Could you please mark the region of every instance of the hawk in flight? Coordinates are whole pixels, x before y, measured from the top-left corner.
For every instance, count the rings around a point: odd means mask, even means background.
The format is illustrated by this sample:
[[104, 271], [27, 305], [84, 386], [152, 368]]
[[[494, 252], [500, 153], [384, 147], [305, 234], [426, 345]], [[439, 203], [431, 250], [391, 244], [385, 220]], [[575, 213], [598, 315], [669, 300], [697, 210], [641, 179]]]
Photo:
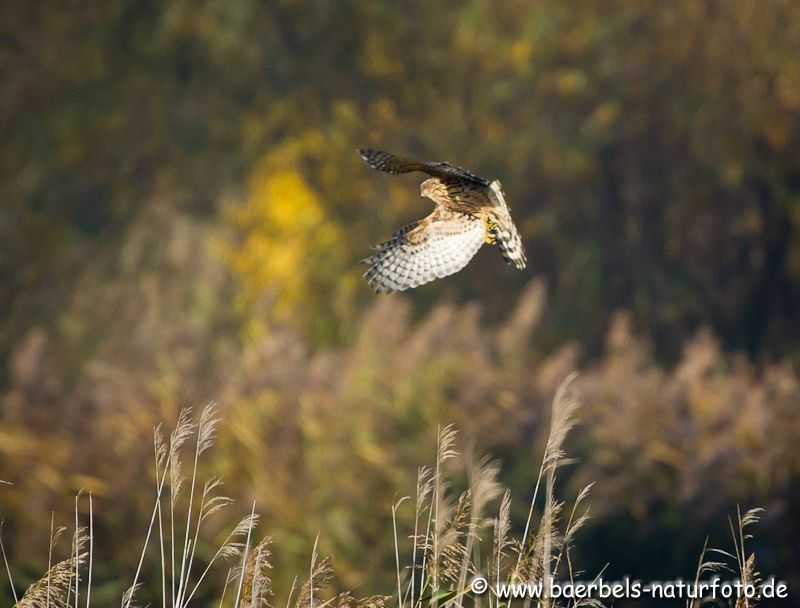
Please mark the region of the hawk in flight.
[[406, 290], [452, 274], [460, 270], [471, 260], [483, 243], [496, 244], [505, 260], [519, 269], [526, 268], [526, 257], [520, 235], [512, 219], [499, 180], [488, 181], [465, 170], [446, 163], [424, 162], [403, 158], [378, 150], [362, 149], [358, 152], [369, 167], [393, 174], [418, 171], [431, 175], [420, 186], [421, 196], [429, 198], [437, 205], [431, 214], [396, 231], [389, 240], [374, 247], [378, 252], [362, 261], [371, 267], [364, 275], [371, 287], [379, 293]]

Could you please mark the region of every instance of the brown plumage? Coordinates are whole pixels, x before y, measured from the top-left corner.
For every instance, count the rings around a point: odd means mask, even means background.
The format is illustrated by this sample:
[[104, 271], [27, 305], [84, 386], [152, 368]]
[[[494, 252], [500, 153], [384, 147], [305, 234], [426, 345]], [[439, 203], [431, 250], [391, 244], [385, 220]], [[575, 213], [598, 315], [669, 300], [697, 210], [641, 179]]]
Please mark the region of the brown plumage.
[[525, 251], [518, 231], [511, 217], [500, 182], [496, 180], [490, 182], [463, 169], [444, 163], [425, 162], [398, 157], [386, 152], [374, 150], [359, 150], [360, 155], [370, 168], [394, 174], [420, 171], [432, 176], [420, 185], [421, 195], [434, 201], [436, 207], [430, 215], [395, 232], [390, 240], [376, 246], [377, 253], [362, 261], [371, 267], [364, 276], [377, 292], [402, 291], [457, 272], [469, 262], [484, 242], [497, 246], [507, 262], [520, 269], [526, 268]]

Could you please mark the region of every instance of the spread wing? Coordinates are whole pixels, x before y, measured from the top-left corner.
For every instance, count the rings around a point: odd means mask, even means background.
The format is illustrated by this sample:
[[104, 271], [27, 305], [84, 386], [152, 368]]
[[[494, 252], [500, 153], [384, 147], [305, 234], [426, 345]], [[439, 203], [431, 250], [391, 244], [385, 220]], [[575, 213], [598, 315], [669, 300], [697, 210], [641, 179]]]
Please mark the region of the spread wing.
[[464, 169], [453, 166], [445, 162], [435, 162], [421, 161], [400, 157], [384, 151], [369, 149], [358, 149], [359, 153], [366, 164], [373, 169], [394, 174], [408, 173], [414, 171], [420, 171], [436, 177], [463, 180], [467, 182], [482, 186], [489, 186], [488, 181], [475, 175]]
[[431, 215], [397, 231], [390, 240], [377, 246], [378, 252], [362, 262], [371, 266], [364, 276], [377, 293], [389, 293], [415, 287], [452, 274], [463, 268], [474, 256], [484, 241], [484, 225], [479, 219], [437, 208]]

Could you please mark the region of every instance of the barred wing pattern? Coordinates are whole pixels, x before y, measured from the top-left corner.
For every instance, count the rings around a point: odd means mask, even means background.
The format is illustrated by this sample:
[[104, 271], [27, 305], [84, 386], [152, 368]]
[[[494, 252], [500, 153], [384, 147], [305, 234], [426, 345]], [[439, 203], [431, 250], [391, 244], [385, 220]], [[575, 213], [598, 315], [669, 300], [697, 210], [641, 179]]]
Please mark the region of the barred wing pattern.
[[479, 219], [438, 208], [426, 218], [397, 231], [391, 240], [377, 246], [378, 253], [362, 261], [372, 267], [364, 275], [371, 287], [379, 293], [388, 293], [409, 289], [452, 274], [462, 269], [474, 256], [484, 241], [484, 225]]
[[485, 187], [490, 185], [488, 181], [462, 168], [453, 166], [445, 162], [433, 162], [421, 161], [400, 157], [387, 152], [371, 149], [359, 149], [358, 151], [364, 161], [370, 168], [392, 174], [401, 174], [416, 171], [420, 171], [436, 177], [455, 179]]

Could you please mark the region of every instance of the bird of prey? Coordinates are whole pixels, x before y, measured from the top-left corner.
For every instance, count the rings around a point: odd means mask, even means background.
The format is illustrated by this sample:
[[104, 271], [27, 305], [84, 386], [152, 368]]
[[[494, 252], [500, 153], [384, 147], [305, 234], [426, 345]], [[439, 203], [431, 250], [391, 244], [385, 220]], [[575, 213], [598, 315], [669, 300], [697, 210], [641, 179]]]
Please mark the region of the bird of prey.
[[473, 257], [484, 242], [497, 246], [507, 263], [521, 269], [526, 268], [526, 257], [520, 235], [511, 217], [500, 182], [496, 179], [490, 182], [467, 171], [444, 162], [426, 162], [402, 158], [379, 150], [359, 149], [359, 154], [370, 168], [394, 174], [418, 171], [431, 175], [420, 186], [421, 196], [429, 198], [437, 205], [431, 214], [396, 231], [390, 240], [375, 246], [376, 253], [362, 261], [371, 267], [364, 275], [371, 287], [378, 293], [388, 293], [409, 289], [452, 274], [462, 269]]

